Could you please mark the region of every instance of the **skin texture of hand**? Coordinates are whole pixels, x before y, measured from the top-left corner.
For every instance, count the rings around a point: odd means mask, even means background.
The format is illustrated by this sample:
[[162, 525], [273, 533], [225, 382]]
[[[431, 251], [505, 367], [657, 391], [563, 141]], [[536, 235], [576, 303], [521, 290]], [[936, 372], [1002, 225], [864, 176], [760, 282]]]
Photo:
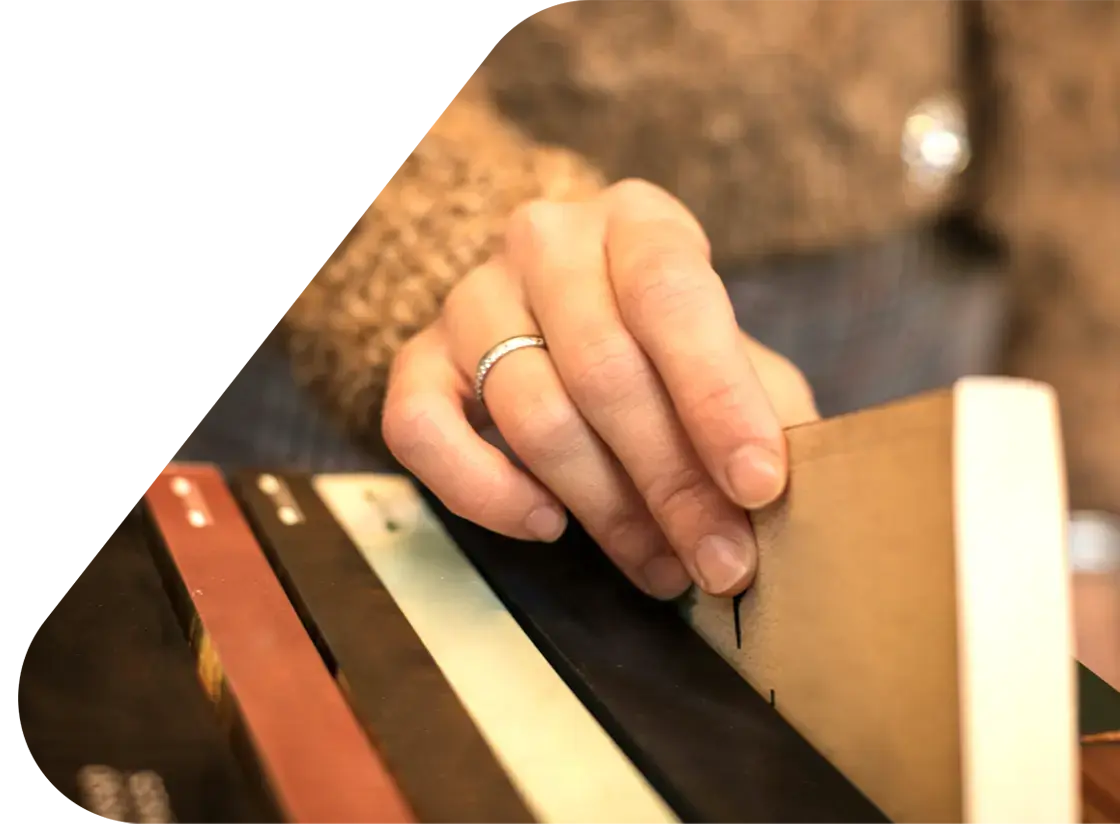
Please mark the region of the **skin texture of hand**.
[[[682, 204], [661, 189], [640, 181], [623, 181], [593, 200], [575, 203], [532, 202], [519, 209], [509, 220], [503, 253], [467, 275], [448, 296], [439, 319], [409, 342], [394, 360], [382, 421], [384, 440], [395, 457], [455, 513], [493, 531], [521, 539], [551, 541], [562, 535], [569, 510], [635, 585], [656, 598], [675, 598], [694, 583], [713, 595], [734, 595], [746, 589], [756, 572], [757, 548], [746, 511], [772, 503], [784, 490], [788, 469], [783, 428], [818, 417], [807, 382], [793, 365], [740, 331], [723, 284], [711, 266], [706, 234]], [[542, 335], [549, 348], [520, 349], [499, 360], [485, 381], [485, 410], [479, 409], [471, 387], [479, 359], [498, 342], [519, 335]], [[523, 466], [517, 466], [471, 426], [488, 416]]]

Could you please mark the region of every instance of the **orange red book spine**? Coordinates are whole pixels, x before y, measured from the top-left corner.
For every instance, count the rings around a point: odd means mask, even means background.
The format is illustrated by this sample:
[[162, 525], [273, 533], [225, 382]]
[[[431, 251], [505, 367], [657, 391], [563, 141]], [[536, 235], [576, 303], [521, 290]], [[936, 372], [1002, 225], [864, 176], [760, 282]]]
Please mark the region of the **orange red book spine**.
[[197, 658], [200, 678], [241, 746], [250, 750], [251, 759], [287, 820], [294, 822], [410, 822], [416, 820], [380, 757], [361, 728], [276, 577], [218, 470], [206, 465], [171, 465], [162, 473], [145, 495], [144, 504], [162, 545], [162, 564], [176, 608], [188, 629]]

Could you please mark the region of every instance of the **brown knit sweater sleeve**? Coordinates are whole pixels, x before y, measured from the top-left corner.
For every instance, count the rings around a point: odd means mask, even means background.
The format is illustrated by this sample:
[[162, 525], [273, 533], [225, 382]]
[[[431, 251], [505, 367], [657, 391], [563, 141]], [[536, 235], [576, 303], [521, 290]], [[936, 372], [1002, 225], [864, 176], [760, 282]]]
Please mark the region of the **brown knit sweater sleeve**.
[[436, 318], [442, 301], [456, 281], [485, 260], [500, 242], [505, 219], [520, 203], [534, 198], [565, 199], [593, 193], [603, 185], [597, 172], [573, 154], [534, 143], [505, 122], [490, 106], [479, 75], [466, 87], [405, 162], [287, 313], [278, 330], [290, 357], [297, 380], [310, 388], [342, 424], [373, 448], [378, 446], [380, 408], [392, 359], [406, 341]]
[[980, 212], [1009, 243], [1014, 326], [1009, 344], [1009, 370], [1055, 386], [1061, 403], [1072, 507], [1120, 512], [1120, 2], [1006, 2], [994, 0], [981, 5], [991, 49], [992, 95], [989, 104], [998, 128], [987, 154]]
[[[453, 283], [491, 254], [509, 211], [532, 197], [561, 198], [600, 187], [600, 179], [644, 178], [673, 192], [697, 215], [712, 242], [713, 258], [729, 267], [778, 250], [826, 249], [875, 237], [929, 216], [955, 197], [955, 187], [912, 186], [898, 148], [908, 111], [920, 102], [959, 91], [955, 38], [957, 19], [951, 0], [923, 4], [691, 2], [687, 0], [648, 0], [628, 3], [565, 3], [534, 16], [511, 31], [347, 237], [285, 318], [282, 329], [297, 376], [356, 433], [373, 434], [390, 363], [403, 343], [431, 320]], [[555, 144], [578, 154], [545, 149]]]

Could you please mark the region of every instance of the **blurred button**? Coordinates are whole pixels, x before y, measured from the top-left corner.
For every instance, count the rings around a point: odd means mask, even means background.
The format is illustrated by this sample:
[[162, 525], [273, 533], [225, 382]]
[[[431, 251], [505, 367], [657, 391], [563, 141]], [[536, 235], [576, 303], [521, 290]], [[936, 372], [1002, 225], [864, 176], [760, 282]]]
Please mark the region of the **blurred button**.
[[906, 119], [903, 131], [901, 154], [914, 182], [926, 188], [938, 188], [962, 172], [968, 166], [971, 156], [965, 111], [955, 98], [945, 96], [927, 99], [913, 109]]

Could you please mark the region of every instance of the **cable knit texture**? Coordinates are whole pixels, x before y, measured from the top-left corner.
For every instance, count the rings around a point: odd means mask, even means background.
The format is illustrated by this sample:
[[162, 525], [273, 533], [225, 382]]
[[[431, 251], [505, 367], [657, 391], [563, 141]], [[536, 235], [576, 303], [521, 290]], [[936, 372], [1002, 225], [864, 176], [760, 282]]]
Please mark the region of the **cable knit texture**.
[[[734, 270], [769, 254], [836, 249], [875, 240], [954, 210], [969, 210], [997, 232], [1008, 249], [1014, 333], [1008, 343], [1008, 370], [1054, 383], [1062, 398], [1074, 505], [1120, 509], [1120, 138], [1120, 4], [1113, 2], [887, 2], [844, 0], [813, 2], [691, 2], [687, 0], [587, 0], [548, 9], [511, 31], [319, 272], [280, 326], [297, 374], [349, 427], [376, 446], [380, 403], [393, 355], [408, 338], [432, 320], [451, 285], [495, 250], [508, 212], [531, 197], [576, 198], [620, 177], [637, 176], [659, 183], [684, 200], [706, 226], [717, 263]], [[974, 165], [963, 179], [938, 190], [916, 185], [898, 152], [906, 114], [919, 103], [945, 93], [958, 95], [974, 113]]]
[[445, 295], [459, 278], [489, 257], [500, 243], [506, 216], [521, 203], [534, 198], [563, 199], [592, 195], [602, 187], [601, 177], [571, 152], [538, 146], [501, 121], [474, 84], [469, 84], [410, 156], [289, 311], [282, 326], [297, 379], [309, 386], [336, 416], [370, 445], [377, 447], [378, 415], [392, 357], [405, 341], [433, 320]]

